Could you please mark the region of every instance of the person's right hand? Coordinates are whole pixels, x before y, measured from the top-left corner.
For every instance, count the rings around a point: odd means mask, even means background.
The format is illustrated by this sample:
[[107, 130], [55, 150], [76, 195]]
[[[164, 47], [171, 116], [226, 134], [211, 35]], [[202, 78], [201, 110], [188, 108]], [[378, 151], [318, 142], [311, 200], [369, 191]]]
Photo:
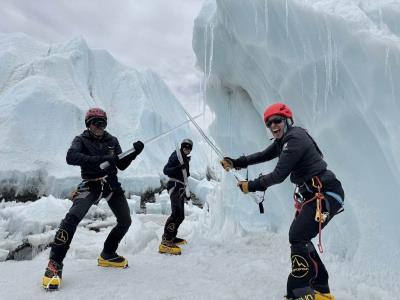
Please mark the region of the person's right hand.
[[234, 164], [234, 162], [235, 160], [229, 157], [224, 157], [220, 162], [223, 168], [227, 171], [229, 171], [235, 167]]
[[111, 154], [106, 155], [102, 156], [102, 162], [108, 161], [109, 162], [111, 166], [116, 164], [118, 161], [118, 156]]

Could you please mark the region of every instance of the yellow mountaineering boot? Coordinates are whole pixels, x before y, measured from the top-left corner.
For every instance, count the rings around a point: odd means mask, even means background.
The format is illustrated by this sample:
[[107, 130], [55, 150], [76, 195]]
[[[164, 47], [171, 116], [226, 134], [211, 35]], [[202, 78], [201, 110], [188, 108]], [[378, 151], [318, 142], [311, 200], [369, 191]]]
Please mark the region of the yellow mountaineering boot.
[[109, 254], [102, 252], [99, 258], [98, 259], [98, 266], [105, 267], [123, 268], [127, 268], [128, 266], [128, 261], [124, 257], [117, 254], [118, 253]]
[[182, 245], [187, 244], [187, 241], [186, 240], [181, 238], [176, 237], [173, 239], [173, 243], [176, 245]]
[[181, 250], [179, 246], [176, 245], [173, 241], [169, 240], [167, 240], [163, 238], [163, 239], [159, 247], [159, 253], [176, 255], [180, 255], [181, 254]]
[[329, 293], [321, 293], [317, 291], [315, 291], [315, 300], [335, 300], [334, 296]]
[[46, 268], [45, 273], [42, 279], [42, 285], [44, 289], [49, 290], [58, 290], [58, 287], [59, 289], [61, 283], [62, 273], [63, 264], [58, 263], [52, 260], [50, 260], [47, 267]]

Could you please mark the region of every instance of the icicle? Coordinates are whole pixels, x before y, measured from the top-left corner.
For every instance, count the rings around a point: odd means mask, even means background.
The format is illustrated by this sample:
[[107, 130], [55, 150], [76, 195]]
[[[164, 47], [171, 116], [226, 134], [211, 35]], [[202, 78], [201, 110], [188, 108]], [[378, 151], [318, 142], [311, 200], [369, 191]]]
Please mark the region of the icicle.
[[210, 78], [212, 71], [213, 56], [214, 42], [214, 25], [212, 22], [210, 26], [211, 28], [211, 38], [210, 51], [209, 68], [208, 79]]
[[264, 4], [264, 8], [265, 22], [265, 26], [266, 36], [268, 35], [269, 27], [269, 17], [268, 4], [268, 0], [265, 0]]
[[289, 30], [288, 26], [289, 28], [288, 21], [289, 10], [288, 5], [288, 0], [285, 0], [285, 13], [286, 29], [286, 34], [288, 38], [289, 34]]
[[256, 38], [258, 38], [258, 16], [257, 3], [254, 3], [253, 1], [253, 7], [255, 11], [255, 26]]
[[206, 101], [207, 85], [207, 62], [208, 50], [207, 52], [208, 44], [208, 27], [206, 24], [204, 34], [204, 67], [203, 86], [203, 96]]
[[332, 34], [327, 23], [326, 19], [325, 18], [325, 22], [327, 33], [327, 54], [325, 57], [325, 83], [324, 104], [324, 110], [327, 111], [327, 105], [329, 93], [332, 93], [333, 89], [332, 88], [332, 80], [333, 68], [332, 64], [333, 60], [333, 53], [332, 38]]
[[231, 96], [234, 94], [232, 93], [227, 94], [229, 95], [228, 112], [228, 131], [231, 138], [230, 137], [229, 144], [229, 153], [232, 153], [233, 149], [233, 137], [235, 136], [236, 132], [233, 132], [232, 129], [233, 129], [232, 122], [232, 101]]
[[313, 77], [314, 77], [313, 86], [313, 95], [312, 100], [313, 98], [313, 115], [312, 113], [313, 118], [313, 122], [317, 121], [316, 120], [317, 111], [318, 97], [318, 85], [317, 70], [317, 66], [318, 65], [314, 64]]
[[390, 49], [388, 46], [386, 49], [385, 64], [385, 73], [387, 76], [390, 67], [389, 65], [389, 61]]
[[339, 77], [338, 60], [338, 47], [337, 47], [335, 42], [333, 39], [334, 51], [334, 61], [335, 77], [335, 87], [337, 87], [339, 82]]
[[384, 26], [383, 18], [382, 13], [382, 8], [380, 4], [378, 9], [379, 17], [379, 29], [382, 30]]
[[392, 70], [390, 62], [390, 47], [386, 48], [385, 65], [385, 74], [389, 79], [393, 101], [393, 104], [396, 104], [396, 100], [395, 89], [393, 81], [393, 77]]

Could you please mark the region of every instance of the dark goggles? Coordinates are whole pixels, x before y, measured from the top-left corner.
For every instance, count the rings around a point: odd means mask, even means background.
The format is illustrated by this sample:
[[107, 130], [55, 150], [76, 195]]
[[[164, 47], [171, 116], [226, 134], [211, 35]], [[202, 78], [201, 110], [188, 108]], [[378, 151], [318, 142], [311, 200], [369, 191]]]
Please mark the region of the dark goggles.
[[93, 119], [91, 122], [91, 124], [98, 128], [105, 128], [107, 125], [107, 121], [104, 119], [100, 119], [101, 118], [97, 119]]
[[285, 118], [281, 117], [276, 117], [271, 119], [270, 119], [265, 123], [268, 128], [269, 128], [273, 125], [271, 124], [279, 124], [285, 120]]
[[191, 151], [192, 149], [192, 145], [191, 144], [183, 143], [182, 145], [182, 149], [187, 149]]

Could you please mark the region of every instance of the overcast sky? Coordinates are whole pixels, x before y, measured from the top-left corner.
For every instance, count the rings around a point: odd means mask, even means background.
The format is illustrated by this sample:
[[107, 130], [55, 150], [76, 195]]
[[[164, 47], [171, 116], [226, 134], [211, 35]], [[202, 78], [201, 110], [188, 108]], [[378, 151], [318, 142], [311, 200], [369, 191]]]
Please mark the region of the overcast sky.
[[195, 69], [195, 57], [191, 47], [193, 23], [201, 8], [202, 0], [132, 0], [128, 1], [92, 0], [75, 1], [67, 0], [1, 0], [0, 32], [22, 32], [47, 43], [65, 42], [77, 36], [82, 36], [87, 42], [90, 48], [97, 48], [106, 49], [120, 62], [140, 70], [150, 68], [159, 74], [170, 87], [181, 102], [187, 106], [188, 102], [198, 99], [199, 85], [199, 74]]

